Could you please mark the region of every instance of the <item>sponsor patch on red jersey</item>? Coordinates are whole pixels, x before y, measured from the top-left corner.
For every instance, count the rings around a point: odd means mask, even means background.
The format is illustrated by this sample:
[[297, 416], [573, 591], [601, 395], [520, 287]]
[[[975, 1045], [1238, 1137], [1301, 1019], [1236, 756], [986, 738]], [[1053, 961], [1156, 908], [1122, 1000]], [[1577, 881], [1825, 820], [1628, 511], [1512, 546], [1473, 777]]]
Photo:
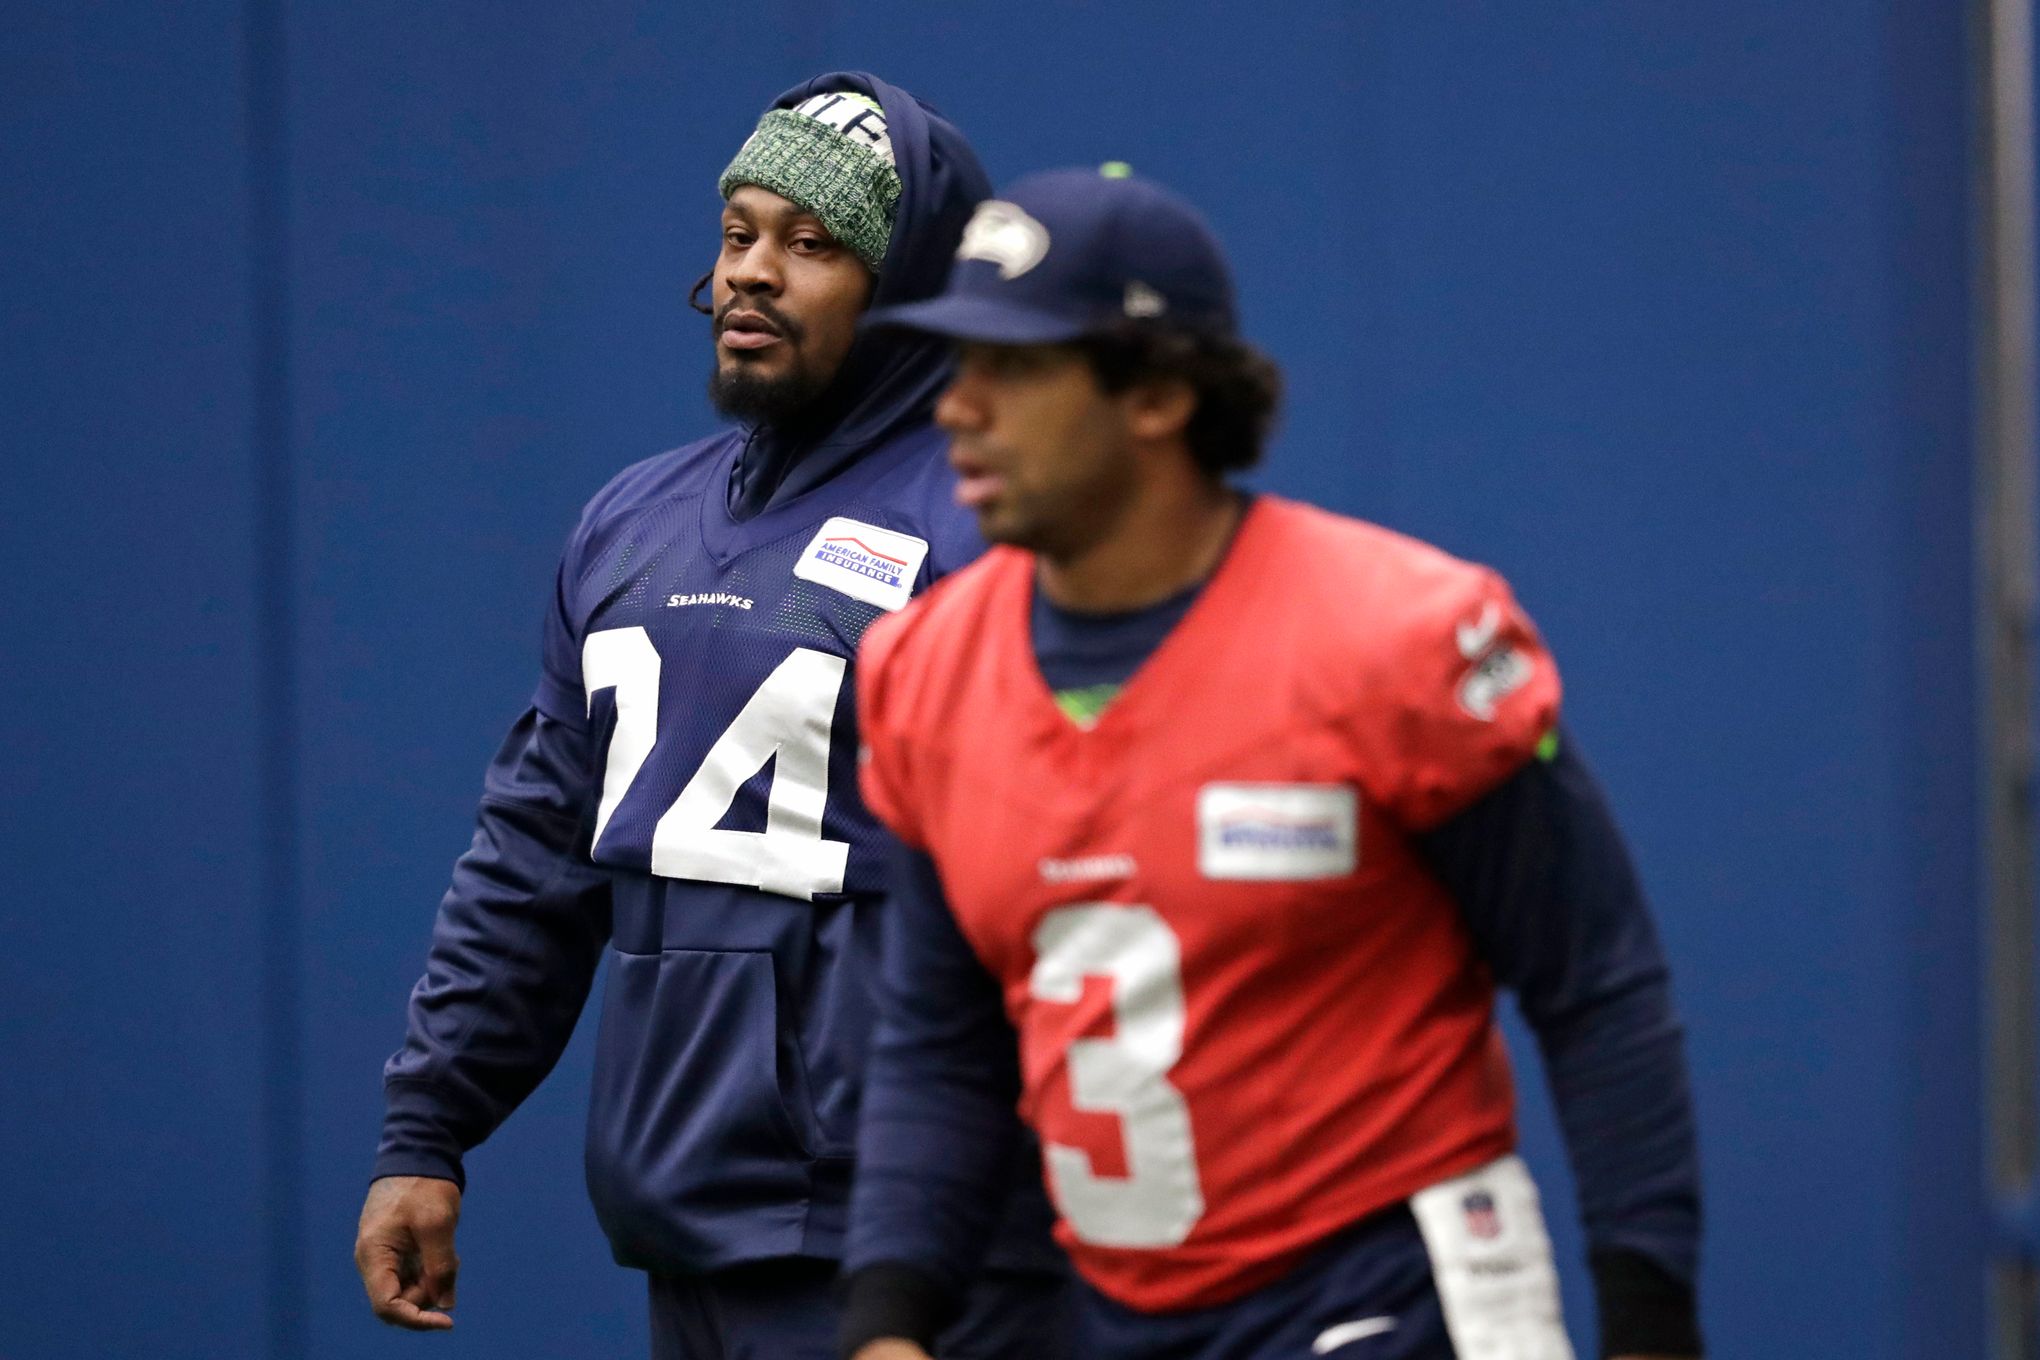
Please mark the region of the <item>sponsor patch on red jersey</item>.
[[1357, 797], [1352, 787], [1333, 785], [1235, 783], [1213, 783], [1201, 788], [1197, 800], [1200, 872], [1208, 879], [1276, 881], [1341, 877], [1354, 872], [1358, 857]]

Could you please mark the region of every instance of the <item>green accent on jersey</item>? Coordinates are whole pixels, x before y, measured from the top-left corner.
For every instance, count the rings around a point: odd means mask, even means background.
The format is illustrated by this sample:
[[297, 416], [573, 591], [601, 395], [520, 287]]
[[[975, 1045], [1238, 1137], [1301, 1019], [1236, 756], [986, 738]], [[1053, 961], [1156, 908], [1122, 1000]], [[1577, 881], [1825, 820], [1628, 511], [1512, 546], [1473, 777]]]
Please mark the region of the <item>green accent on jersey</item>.
[[1103, 163], [1099, 168], [1099, 172], [1102, 177], [1110, 179], [1123, 179], [1132, 176], [1132, 167], [1126, 161], [1114, 160]]
[[1558, 732], [1555, 728], [1546, 732], [1535, 747], [1535, 754], [1538, 760], [1545, 763], [1551, 763], [1559, 753], [1560, 741]]
[[1056, 704], [1066, 716], [1079, 727], [1087, 729], [1094, 725], [1102, 713], [1124, 688], [1122, 683], [1105, 683], [1056, 691], [1054, 697]]

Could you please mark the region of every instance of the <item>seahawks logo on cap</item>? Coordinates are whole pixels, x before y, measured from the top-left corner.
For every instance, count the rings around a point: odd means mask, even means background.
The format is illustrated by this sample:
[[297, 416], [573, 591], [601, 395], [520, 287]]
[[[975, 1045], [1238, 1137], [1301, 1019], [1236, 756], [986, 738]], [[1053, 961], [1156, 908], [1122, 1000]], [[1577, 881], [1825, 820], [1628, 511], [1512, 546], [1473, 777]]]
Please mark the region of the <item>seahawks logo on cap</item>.
[[1048, 231], [1018, 206], [1001, 200], [988, 200], [980, 205], [966, 227], [957, 254], [958, 259], [990, 262], [998, 266], [1000, 277], [1009, 280], [1019, 277], [1036, 266], [1046, 255], [1050, 242]]

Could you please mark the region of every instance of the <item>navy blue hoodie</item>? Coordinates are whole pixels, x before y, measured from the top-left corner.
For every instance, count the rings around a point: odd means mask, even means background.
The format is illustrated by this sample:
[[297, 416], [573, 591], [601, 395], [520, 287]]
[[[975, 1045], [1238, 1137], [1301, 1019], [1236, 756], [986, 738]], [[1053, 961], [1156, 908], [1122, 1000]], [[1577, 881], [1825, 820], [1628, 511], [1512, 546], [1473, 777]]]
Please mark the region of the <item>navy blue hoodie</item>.
[[[461, 1177], [461, 1161], [541, 1080], [563, 1049], [605, 954], [609, 962], [588, 1128], [587, 1183], [619, 1262], [662, 1272], [692, 1272], [781, 1255], [839, 1255], [872, 1004], [868, 990], [885, 888], [880, 836], [857, 791], [852, 659], [865, 625], [983, 549], [972, 522], [958, 507], [931, 409], [948, 373], [946, 351], [935, 341], [889, 330], [860, 336], [837, 377], [796, 428], [730, 430], [628, 467], [589, 503], [566, 547], [545, 626], [541, 683], [487, 774], [475, 836], [440, 907], [426, 973], [412, 994], [405, 1045], [386, 1065], [387, 1115], [375, 1173]], [[896, 225], [874, 289], [874, 306], [929, 296], [940, 289], [965, 220], [990, 187], [961, 133], [915, 97], [863, 73], [832, 73], [786, 92], [775, 108], [830, 90], [859, 90], [881, 102], [903, 184]], [[1047, 1209], [1037, 1192], [1015, 1215], [999, 1264], [1048, 1264]]]

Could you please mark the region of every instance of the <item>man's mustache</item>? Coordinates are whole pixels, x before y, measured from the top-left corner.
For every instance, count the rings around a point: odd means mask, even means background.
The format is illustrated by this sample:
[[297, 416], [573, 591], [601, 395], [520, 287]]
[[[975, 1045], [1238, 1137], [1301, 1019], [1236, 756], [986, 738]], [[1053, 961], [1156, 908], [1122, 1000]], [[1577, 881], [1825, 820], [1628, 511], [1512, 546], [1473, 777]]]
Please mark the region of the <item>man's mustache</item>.
[[734, 311], [742, 310], [764, 318], [783, 338], [797, 343], [805, 338], [805, 328], [782, 313], [770, 303], [762, 299], [735, 298], [718, 310], [714, 317], [714, 333], [719, 338], [725, 329], [727, 316]]

